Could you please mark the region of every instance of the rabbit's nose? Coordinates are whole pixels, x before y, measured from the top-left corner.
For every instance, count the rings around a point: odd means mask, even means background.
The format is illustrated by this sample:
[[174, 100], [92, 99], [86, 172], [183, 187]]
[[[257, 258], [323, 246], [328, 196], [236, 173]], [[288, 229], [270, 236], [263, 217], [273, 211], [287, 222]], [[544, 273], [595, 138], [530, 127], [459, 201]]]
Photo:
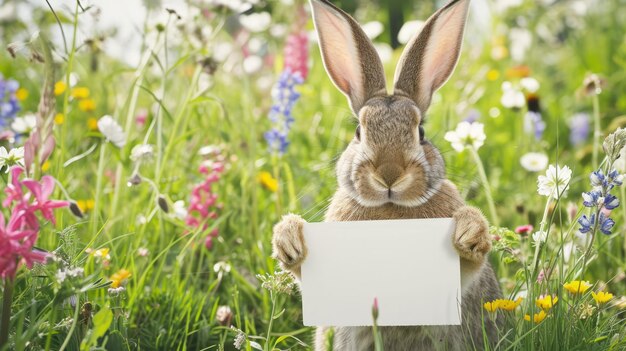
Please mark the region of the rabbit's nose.
[[403, 172], [403, 168], [397, 164], [393, 163], [384, 163], [377, 168], [378, 174], [389, 188], [396, 182]]

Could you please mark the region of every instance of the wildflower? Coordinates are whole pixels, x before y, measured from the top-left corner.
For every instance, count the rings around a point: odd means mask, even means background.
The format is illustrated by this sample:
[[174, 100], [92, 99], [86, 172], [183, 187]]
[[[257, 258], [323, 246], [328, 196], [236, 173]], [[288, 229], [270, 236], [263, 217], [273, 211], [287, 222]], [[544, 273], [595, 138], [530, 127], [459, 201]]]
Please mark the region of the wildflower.
[[144, 126], [148, 118], [148, 109], [144, 108], [140, 108], [135, 116], [135, 122], [137, 126], [142, 127]]
[[218, 323], [222, 326], [229, 326], [231, 322], [233, 314], [229, 306], [219, 306], [216, 312], [216, 313], [215, 317]]
[[24, 101], [27, 97], [28, 99], [29, 94], [28, 90], [27, 90], [23, 88], [18, 88], [16, 92], [15, 93], [17, 100], [22, 101]]
[[595, 307], [590, 304], [585, 302], [586, 303], [581, 304], [576, 308], [576, 312], [579, 314], [579, 318], [583, 320], [584, 320], [592, 316], [594, 312], [595, 308]]
[[[543, 310], [541, 310], [538, 314], [534, 314], [532, 318], [533, 322], [537, 324], [538, 323], [542, 322], [545, 319], [547, 315], [545, 311]], [[530, 315], [526, 314], [523, 318], [527, 321], [531, 321], [531, 319]]]
[[66, 91], [67, 87], [66, 83], [63, 81], [57, 81], [54, 86], [54, 92], [55, 96], [58, 96], [62, 94]]
[[376, 297], [375, 297], [373, 302], [372, 309], [372, 316], [375, 323], [378, 318], [379, 314], [379, 310], [378, 301]]
[[85, 99], [89, 97], [90, 93], [89, 89], [85, 87], [76, 87], [72, 89], [71, 88], [70, 96], [76, 99]]
[[83, 99], [78, 102], [78, 106], [81, 111], [86, 112], [90, 112], [95, 110], [96, 104], [95, 106], [95, 102], [93, 99], [87, 98], [88, 99]]
[[523, 155], [520, 159], [520, 163], [525, 170], [532, 172], [537, 172], [545, 170], [548, 165], [548, 157], [543, 153], [531, 152]]
[[587, 96], [598, 95], [601, 93], [606, 84], [606, 80], [602, 78], [598, 75], [594, 73], [588, 75], [584, 78], [583, 85], [583, 94]]
[[520, 234], [527, 234], [533, 231], [534, 227], [530, 224], [526, 224], [528, 225], [519, 226], [514, 229], [515, 233]]
[[308, 77], [308, 35], [306, 31], [302, 31], [296, 33], [290, 34], [287, 38], [284, 50], [284, 66], [285, 70], [288, 70], [294, 74], [298, 74], [301, 79], [304, 80]]
[[12, 166], [24, 166], [24, 147], [20, 147], [11, 149], [7, 152], [7, 150], [2, 146], [0, 146], [0, 169], [6, 165], [6, 169], [5, 173], [8, 173]]
[[259, 181], [264, 187], [272, 192], [276, 192], [278, 189], [278, 181], [268, 172], [264, 171], [259, 173]]
[[25, 263], [31, 269], [34, 263], [44, 263], [47, 253], [32, 249], [37, 239], [38, 228], [31, 228], [25, 221], [26, 210], [13, 210], [7, 224], [1, 211], [0, 214], [0, 278], [11, 278], [15, 276], [19, 263]]
[[463, 120], [465, 122], [471, 123], [470, 124], [479, 120], [481, 116], [481, 113], [477, 110], [475, 109], [471, 109]]
[[57, 113], [54, 118], [54, 122], [56, 125], [60, 125], [64, 123], [65, 119], [64, 115], [61, 113]]
[[538, 185], [538, 193], [545, 196], [552, 197], [555, 199], [565, 195], [569, 187], [569, 183], [571, 179], [572, 171], [568, 166], [559, 167], [557, 163], [556, 168], [553, 164], [549, 166], [545, 176], [539, 176], [537, 181]]
[[590, 118], [589, 114], [585, 113], [576, 113], [569, 121], [570, 134], [569, 138], [570, 142], [573, 146], [577, 146], [585, 142], [588, 138], [590, 131]]
[[76, 201], [76, 204], [82, 213], [85, 213], [90, 211], [94, 208], [95, 204], [95, 203], [94, 199], [82, 199]]
[[120, 270], [113, 274], [110, 278], [111, 282], [111, 287], [116, 288], [117, 288], [126, 283], [127, 279], [131, 276], [131, 274], [128, 270], [124, 269], [120, 269]]
[[462, 122], [457, 125], [456, 130], [447, 132], [444, 137], [445, 140], [449, 141], [457, 152], [461, 152], [465, 149], [471, 147], [477, 150], [482, 146], [486, 138], [484, 131], [484, 124], [476, 122], [472, 123]]
[[126, 135], [121, 126], [109, 115], [105, 115], [98, 120], [97, 124], [99, 131], [105, 136], [106, 140], [111, 142], [119, 148], [123, 148], [126, 143]]
[[289, 144], [287, 136], [295, 119], [292, 113], [293, 107], [301, 95], [295, 90], [297, 86], [303, 83], [303, 78], [299, 72], [292, 72], [289, 67], [285, 69], [280, 76], [278, 81], [272, 90], [273, 104], [269, 113], [269, 118], [273, 125], [272, 129], [263, 135], [269, 145], [271, 151], [278, 152], [284, 154]]
[[496, 312], [500, 306], [500, 300], [496, 300], [488, 302], [487, 302], [483, 305], [486, 310], [491, 313]]
[[252, 13], [248, 15], [239, 15], [239, 21], [242, 26], [249, 31], [253, 33], [263, 32], [268, 29], [272, 21], [271, 15], [267, 12], [261, 12], [257, 13]]
[[133, 147], [131, 151], [130, 159], [134, 162], [146, 162], [152, 160], [154, 153], [154, 147], [149, 144], [140, 144]]
[[500, 101], [502, 105], [506, 108], [517, 109], [521, 109], [525, 104], [525, 97], [523, 93], [518, 89], [514, 87], [512, 83], [506, 81], [502, 83], [501, 89], [502, 87], [503, 94]]
[[148, 249], [144, 247], [141, 247], [137, 249], [137, 255], [141, 257], [147, 257], [149, 255], [149, 251]]
[[185, 203], [183, 200], [178, 200], [173, 203], [173, 216], [180, 220], [184, 220], [187, 217], [188, 213]]
[[238, 350], [241, 350], [243, 346], [247, 339], [246, 334], [242, 331], [238, 329], [233, 326], [230, 327], [238, 332], [235, 338], [234, 339], [234, 344], [233, 342], [234, 347]]
[[533, 111], [528, 111], [524, 118], [524, 131], [527, 133], [534, 133], [535, 139], [540, 140], [546, 128], [546, 124], [542, 119], [541, 113]]
[[598, 191], [594, 191], [587, 193], [583, 193], [583, 204], [588, 207], [598, 207], [599, 211], [598, 217], [594, 212], [588, 218], [587, 215], [582, 215], [577, 222], [582, 226], [579, 229], [580, 233], [587, 233], [593, 230], [596, 225], [596, 218], [598, 227], [603, 234], [608, 235], [612, 235], [611, 230], [615, 224], [614, 220], [607, 216], [602, 209], [610, 210], [616, 208], [619, 204], [619, 200], [610, 194], [605, 197], [599, 196], [602, 194]]
[[566, 283], [562, 286], [571, 293], [574, 294], [583, 293], [587, 291], [592, 285], [587, 281], [572, 281], [567, 283]]
[[523, 89], [530, 93], [535, 93], [539, 90], [540, 84], [535, 78], [529, 77], [525, 77], [520, 80], [520, 84]]
[[596, 303], [601, 304], [605, 303], [609, 301], [613, 298], [613, 295], [614, 294], [602, 291], [596, 293], [592, 291], [591, 294]]
[[559, 300], [557, 296], [547, 295], [543, 296], [542, 296], [535, 301], [536, 305], [544, 310], [548, 310], [554, 306], [558, 301]]
[[619, 128], [614, 132], [608, 135], [603, 142], [603, 149], [608, 157], [610, 162], [617, 160], [620, 156], [620, 152], [626, 145], [626, 129]]
[[547, 238], [547, 232], [545, 231], [538, 231], [532, 234], [533, 244], [534, 246], [539, 245], [545, 242]]
[[500, 308], [507, 311], [512, 311], [518, 307], [521, 303], [523, 298], [519, 297], [515, 300], [505, 299], [502, 300], [500, 304]]
[[108, 293], [113, 296], [117, 296], [122, 293], [126, 290], [124, 286], [119, 286], [117, 287], [112, 287], [108, 288]]
[[90, 250], [86, 253], [90, 253], [91, 254], [98, 259], [100, 259], [104, 261], [109, 261], [111, 258], [109, 252], [111, 251], [107, 248], [102, 248], [94, 251], [89, 249], [87, 250]]
[[93, 131], [97, 131], [98, 129], [98, 119], [94, 118], [95, 117], [90, 117], [87, 121], [87, 125], [89, 130]]
[[55, 274], [55, 279], [56, 277], [58, 283], [62, 283], [65, 279], [69, 277], [72, 278], [78, 277], [82, 277], [84, 272], [84, 269], [80, 267], [71, 268], [67, 267], [69, 268], [65, 268], [58, 270]]
[[19, 87], [19, 83], [16, 81], [11, 79], [5, 80], [0, 73], [0, 126], [4, 126], [8, 120], [13, 118], [20, 109], [20, 105], [18, 100], [16, 96], [16, 93]]

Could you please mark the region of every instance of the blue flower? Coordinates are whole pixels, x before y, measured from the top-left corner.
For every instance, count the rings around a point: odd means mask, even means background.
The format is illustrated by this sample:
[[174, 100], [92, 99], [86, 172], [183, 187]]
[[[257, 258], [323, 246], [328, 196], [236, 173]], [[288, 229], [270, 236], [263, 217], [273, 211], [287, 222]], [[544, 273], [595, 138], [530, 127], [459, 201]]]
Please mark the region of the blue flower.
[[610, 172], [609, 172], [608, 176], [610, 184], [616, 186], [621, 186], [623, 183], [623, 175], [619, 174], [619, 172], [615, 169]]
[[608, 194], [607, 195], [604, 199], [604, 207], [608, 210], [612, 210], [618, 207], [620, 203], [619, 199], [617, 199], [614, 195]]
[[614, 220], [608, 217], [605, 217], [603, 213], [600, 213], [599, 219], [600, 227], [600, 231], [606, 235], [612, 235], [611, 231], [613, 227], [615, 224]]
[[594, 187], [602, 187], [605, 182], [605, 177], [602, 171], [603, 170], [598, 170], [591, 173], [590, 178], [591, 185]]
[[7, 126], [12, 118], [14, 118], [17, 113], [20, 109], [19, 103], [15, 94], [19, 87], [19, 83], [16, 81], [11, 79], [5, 80], [0, 73], [0, 127]]
[[586, 207], [592, 207], [596, 206], [598, 198], [601, 197], [601, 193], [599, 191], [595, 190], [594, 191], [582, 193], [583, 201], [583, 205]]
[[524, 129], [526, 133], [534, 133], [535, 139], [540, 140], [546, 128], [546, 125], [542, 118], [541, 114], [538, 112], [530, 111], [526, 113], [524, 121]]
[[270, 109], [268, 116], [272, 124], [272, 129], [264, 134], [264, 138], [268, 144], [271, 151], [277, 151], [281, 154], [284, 154], [289, 144], [287, 137], [292, 125], [295, 120], [292, 111], [295, 104], [301, 95], [296, 90], [297, 85], [303, 84], [303, 80], [299, 72], [293, 73], [288, 69], [285, 69], [281, 74], [272, 91], [273, 104]]
[[593, 226], [595, 222], [595, 214], [592, 214], [590, 218], [589, 217], [588, 219], [586, 215], [584, 215], [580, 218], [579, 218], [578, 222], [581, 226], [582, 227], [578, 230], [582, 233], [587, 233], [591, 231]]
[[577, 113], [571, 118], [569, 122], [570, 132], [570, 143], [575, 146], [579, 145], [585, 142], [588, 138], [590, 130], [590, 118], [589, 114], [585, 113]]

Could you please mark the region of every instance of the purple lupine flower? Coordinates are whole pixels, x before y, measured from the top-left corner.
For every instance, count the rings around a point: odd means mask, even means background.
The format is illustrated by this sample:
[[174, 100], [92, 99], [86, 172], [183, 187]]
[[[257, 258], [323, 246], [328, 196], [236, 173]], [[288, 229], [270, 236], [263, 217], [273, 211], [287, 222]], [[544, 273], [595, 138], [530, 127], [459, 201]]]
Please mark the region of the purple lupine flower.
[[619, 199], [613, 195], [611, 194], [607, 194], [607, 195], [604, 199], [603, 203], [604, 207], [608, 210], [612, 210], [618, 207], [620, 203]]
[[583, 200], [583, 205], [586, 207], [593, 207], [597, 205], [597, 200], [601, 197], [601, 193], [598, 191], [593, 190], [595, 191], [585, 192], [582, 194]]
[[541, 113], [532, 111], [528, 111], [524, 118], [524, 131], [529, 134], [532, 133], [534, 134], [536, 140], [540, 140], [546, 128], [546, 124], [542, 119]]
[[603, 234], [608, 235], [612, 235], [611, 231], [613, 227], [615, 224], [614, 220], [608, 217], [607, 217], [602, 213], [600, 213], [599, 218], [600, 230]]
[[590, 180], [592, 187], [596, 188], [599, 187], [603, 186], [603, 185], [605, 181], [605, 177], [602, 171], [603, 170], [599, 170], [592, 172], [590, 175]]
[[589, 114], [585, 113], [577, 113], [569, 120], [570, 136], [569, 138], [570, 142], [573, 146], [577, 146], [585, 142], [588, 138], [590, 131], [590, 118]]
[[20, 106], [16, 96], [16, 93], [19, 87], [19, 83], [17, 81], [10, 79], [5, 80], [1, 73], [0, 76], [0, 128], [8, 125], [11, 119], [15, 117], [16, 113], [20, 110]]
[[585, 215], [583, 215], [579, 218], [578, 222], [581, 226], [582, 227], [578, 229], [582, 233], [587, 233], [592, 230], [592, 228], [595, 222], [595, 214], [592, 214], [589, 218]]

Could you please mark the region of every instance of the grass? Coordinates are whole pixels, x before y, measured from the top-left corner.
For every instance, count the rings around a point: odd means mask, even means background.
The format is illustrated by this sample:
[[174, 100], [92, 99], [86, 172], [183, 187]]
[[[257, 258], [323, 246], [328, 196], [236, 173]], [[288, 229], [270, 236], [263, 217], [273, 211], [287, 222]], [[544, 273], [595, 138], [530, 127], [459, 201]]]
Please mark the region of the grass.
[[[55, 253], [59, 259], [31, 270], [21, 268], [14, 281], [7, 350], [63, 349], [232, 350], [236, 341], [246, 350], [310, 349], [314, 330], [302, 326], [299, 295], [271, 257], [271, 227], [287, 212], [300, 213], [307, 221], [321, 221], [336, 186], [333, 164], [355, 132], [345, 98], [328, 81], [316, 49], [311, 49], [311, 70], [294, 110], [296, 120], [290, 133], [291, 144], [283, 156], [269, 153], [262, 134], [271, 126], [266, 114], [272, 102], [267, 87], [258, 87], [264, 79], [275, 79], [280, 69], [282, 41], [263, 33], [269, 51], [278, 54], [275, 66], [254, 74], [237, 74], [240, 61], [233, 68], [220, 64], [215, 72], [199, 63], [214, 55], [214, 43], [226, 41], [236, 45], [223, 24], [229, 13], [216, 11], [214, 18], [195, 17], [194, 25], [215, 27], [205, 46], [192, 45], [192, 32], [179, 30], [174, 13], [158, 28], [147, 25], [142, 61], [137, 67], [128, 66], [79, 41], [78, 23], [90, 22], [90, 9], [78, 5], [54, 9], [67, 34], [67, 47], [52, 47], [56, 63], [30, 63], [28, 51], [43, 52], [46, 45], [35, 39], [14, 59], [7, 57], [0, 62], [0, 73], [17, 80], [30, 94], [22, 103], [22, 111], [37, 111], [46, 77], [70, 85], [72, 72], [80, 77], [76, 86], [88, 88], [96, 109], [84, 111], [70, 89], [55, 97], [55, 113], [62, 113], [64, 122], [53, 127], [57, 145], [43, 173], [53, 175], [60, 185], [53, 198], [79, 201], [93, 200], [93, 208], [83, 207], [85, 218], [77, 218], [68, 210], [57, 211], [57, 225], [45, 224], [36, 246]], [[576, 237], [577, 217], [584, 213], [580, 193], [591, 190], [588, 179], [596, 152], [599, 164], [604, 157], [599, 140], [626, 122], [624, 90], [624, 1], [612, 0], [591, 8], [583, 15], [574, 15], [567, 0], [550, 7], [527, 2], [517, 9], [493, 16], [493, 37], [465, 47], [459, 67], [429, 111], [426, 136], [444, 152], [449, 178], [458, 185], [467, 202], [489, 213], [488, 194], [482, 184], [488, 182], [501, 228], [492, 228], [499, 237], [491, 258], [507, 298], [526, 290], [527, 298], [515, 312], [499, 311], [506, 320], [497, 350], [571, 349], [576, 350], [619, 350], [625, 348], [624, 303], [613, 303], [625, 295], [624, 274], [626, 268], [625, 205], [612, 212], [616, 225], [611, 236], [596, 234], [592, 247]], [[223, 206], [207, 228], [192, 229], [174, 215], [174, 201], [183, 200], [189, 205], [191, 188], [205, 177], [197, 170], [205, 157], [198, 152], [205, 145], [219, 145], [227, 168], [212, 188]], [[540, 141], [523, 131], [524, 109], [518, 111], [501, 107], [501, 83], [506, 80], [517, 82], [520, 63], [542, 84], [539, 93], [543, 118], [548, 126]], [[547, 203], [536, 191], [537, 174], [522, 169], [518, 157], [531, 150], [548, 154], [551, 164], [569, 165], [574, 173], [567, 196]], [[471, 152], [456, 153], [442, 136], [464, 118], [470, 107], [480, 111], [488, 139], [477, 153], [484, 166], [484, 177]], [[517, 43], [506, 38], [522, 13], [534, 40], [523, 61], [493, 58], [493, 48], [512, 48]], [[579, 111], [597, 115], [598, 136], [574, 147], [569, 141], [568, 118]], [[127, 134], [127, 145], [118, 149], [89, 124], [106, 113], [114, 116]], [[537, 228], [544, 220], [549, 240], [535, 250], [529, 238], [506, 229], [529, 223]], [[554, 294], [560, 298], [542, 323], [529, 323], [522, 317], [540, 312], [533, 300], [541, 294]], [[606, 86], [596, 100], [577, 94], [587, 73], [596, 72], [606, 79]], [[154, 158], [139, 165], [129, 159], [132, 150], [137, 144], [154, 144]], [[108, 292], [112, 275], [122, 268], [132, 272], [122, 293], [115, 295]], [[43, 36], [59, 31], [49, 9], [35, 10]], [[586, 279], [595, 285], [583, 295], [574, 295], [563, 289], [564, 282]], [[602, 288], [615, 294], [614, 302], [598, 307], [589, 294]], [[59, 282], [55, 275], [64, 267], [83, 267], [83, 276]], [[259, 183], [260, 172], [269, 172], [278, 183], [277, 192]], [[274, 21], [287, 21], [291, 8], [274, 4]], [[554, 273], [540, 283], [534, 283], [539, 272], [529, 264], [536, 256], [539, 267]], [[20, 26], [5, 25], [7, 38], [28, 38]], [[230, 323], [221, 323], [216, 318], [220, 306], [230, 306]], [[205, 249], [205, 238], [215, 227], [220, 230], [211, 250]], [[92, 250], [109, 248], [110, 260], [98, 259]], [[143, 108], [149, 112], [144, 126], [136, 124], [136, 116]], [[142, 183], [128, 187], [127, 181], [138, 172]], [[577, 249], [566, 259], [565, 249], [573, 242]], [[535, 35], [547, 22], [549, 35]], [[574, 218], [568, 217], [570, 202], [576, 205]], [[364, 22], [376, 9], [367, 9], [361, 18]], [[624, 187], [614, 192], [624, 201]], [[386, 64], [389, 78], [394, 64]], [[138, 255], [139, 249], [147, 249], [148, 255]]]

